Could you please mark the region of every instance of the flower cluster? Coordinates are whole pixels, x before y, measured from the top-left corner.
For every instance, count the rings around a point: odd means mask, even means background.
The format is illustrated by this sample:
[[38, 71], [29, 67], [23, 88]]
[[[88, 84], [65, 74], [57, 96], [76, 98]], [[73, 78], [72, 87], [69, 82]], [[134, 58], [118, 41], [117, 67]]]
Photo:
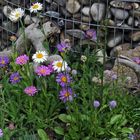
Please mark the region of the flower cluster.
[[0, 67], [5, 67], [9, 62], [9, 58], [7, 56], [3, 56], [3, 58], [1, 55], [0, 60]]
[[16, 73], [12, 73], [10, 77], [10, 82], [13, 84], [19, 83], [20, 81], [20, 76], [18, 72], [14, 72]]
[[25, 93], [30, 96], [34, 96], [38, 91], [36, 87], [34, 86], [28, 86], [30, 87], [26, 87], [24, 90]]
[[21, 65], [23, 65], [27, 63], [29, 59], [29, 57], [28, 56], [24, 54], [25, 55], [22, 55], [16, 58], [16, 64]]

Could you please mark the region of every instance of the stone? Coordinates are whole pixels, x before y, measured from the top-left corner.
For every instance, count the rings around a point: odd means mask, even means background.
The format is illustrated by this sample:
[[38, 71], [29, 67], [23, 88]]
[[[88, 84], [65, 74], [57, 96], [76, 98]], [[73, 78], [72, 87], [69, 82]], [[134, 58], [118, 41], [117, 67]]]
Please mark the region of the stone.
[[58, 4], [54, 2], [52, 2], [51, 5], [50, 5], [48, 10], [52, 11], [56, 11], [58, 8]]
[[71, 15], [64, 7], [60, 7], [60, 11], [64, 16], [69, 18], [70, 16], [71, 18]]
[[26, 25], [30, 25], [32, 23], [32, 19], [31, 19], [30, 15], [26, 15], [24, 19], [24, 24]]
[[64, 6], [66, 5], [66, 0], [54, 0], [54, 2], [55, 2], [59, 5], [63, 7]]
[[15, 24], [10, 21], [3, 21], [2, 23], [2, 27], [3, 27], [7, 30], [15, 33], [17, 31], [17, 27], [16, 24]]
[[107, 46], [111, 48], [115, 47], [115, 46], [121, 42], [123, 36], [120, 34], [114, 34], [116, 35], [111, 35], [109, 39], [108, 40]]
[[3, 7], [3, 13], [8, 19], [11, 12], [13, 9], [13, 8], [7, 5]]
[[129, 26], [133, 25], [134, 21], [134, 19], [131, 15], [128, 19], [128, 21], [127, 21]]
[[111, 8], [111, 11], [113, 15], [116, 19], [122, 20], [127, 19], [129, 15], [128, 11], [120, 9], [115, 8]]
[[88, 22], [89, 23], [93, 20], [88, 16], [82, 16], [82, 21], [84, 22]]
[[51, 3], [53, 1], [51, 0], [46, 0], [47, 3]]
[[[97, 61], [101, 63], [101, 64], [105, 64], [104, 63], [106, 60], [107, 56], [106, 52], [103, 51], [105, 50], [98, 49], [96, 55], [97, 57]], [[104, 61], [104, 59], [105, 59], [105, 60]]]
[[131, 15], [138, 18], [139, 16], [140, 18], [140, 8], [139, 8], [135, 10], [131, 10], [130, 13]]
[[79, 2], [76, 0], [68, 0], [66, 4], [66, 7], [67, 11], [71, 13], [71, 14], [75, 14], [76, 13], [80, 10], [81, 6]]
[[[80, 0], [78, 1], [82, 4], [80, 5], [89, 5], [90, 4], [90, 0]], [[92, 3], [92, 2], [91, 1], [91, 3]]]
[[60, 33], [60, 30], [58, 26], [51, 21], [49, 21], [43, 24], [43, 29], [44, 33], [47, 37], [54, 34], [59, 33]]
[[83, 7], [81, 11], [85, 16], [90, 16], [90, 7]]
[[130, 35], [130, 38], [134, 41], [140, 41], [140, 31], [137, 31], [133, 33]]
[[90, 12], [94, 21], [99, 22], [104, 18], [105, 14], [105, 4], [103, 3], [94, 3], [91, 7]]
[[47, 11], [46, 14], [47, 15], [50, 17], [60, 18], [58, 17], [60, 17], [60, 13], [59, 12], [51, 11]]
[[82, 30], [76, 29], [72, 29], [70, 30], [66, 30], [66, 32], [67, 34], [79, 39], [85, 39], [85, 34]]

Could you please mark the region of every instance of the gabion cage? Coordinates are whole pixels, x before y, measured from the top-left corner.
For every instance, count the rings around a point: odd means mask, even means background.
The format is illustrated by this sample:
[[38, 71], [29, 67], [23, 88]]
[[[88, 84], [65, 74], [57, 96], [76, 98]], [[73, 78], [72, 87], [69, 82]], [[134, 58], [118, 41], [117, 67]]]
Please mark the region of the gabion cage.
[[[103, 61], [106, 69], [110, 69], [113, 67], [110, 63], [114, 61], [118, 54], [123, 55], [130, 58], [136, 57], [140, 57], [140, 48], [139, 50], [140, 44], [140, 0], [43, 0], [37, 1], [43, 3], [43, 9], [40, 13], [40, 15], [33, 13], [33, 14], [29, 12], [29, 8], [33, 2], [38, 2], [35, 0], [0, 0], [0, 30], [1, 34], [0, 41], [0, 49], [2, 52], [5, 48], [9, 48], [12, 44], [10, 37], [13, 35], [19, 38], [19, 30], [21, 26], [20, 22], [15, 23], [10, 21], [9, 16], [11, 10], [19, 7], [25, 10], [25, 14], [22, 20], [25, 25], [25, 28], [29, 26], [31, 23], [40, 22], [40, 24], [50, 21], [60, 30], [59, 32], [49, 35], [48, 39], [50, 44], [49, 45], [53, 47], [59, 42], [64, 39], [69, 39], [72, 46], [71, 52], [72, 51], [78, 54], [82, 54], [82, 47], [85, 46], [89, 47], [91, 50], [94, 49], [96, 50], [101, 49], [103, 50], [103, 55], [101, 55], [104, 59], [107, 55], [107, 61], [105, 60]], [[74, 47], [79, 44], [80, 48]], [[41, 18], [41, 22], [37, 20]], [[128, 59], [127, 57], [122, 59]]]

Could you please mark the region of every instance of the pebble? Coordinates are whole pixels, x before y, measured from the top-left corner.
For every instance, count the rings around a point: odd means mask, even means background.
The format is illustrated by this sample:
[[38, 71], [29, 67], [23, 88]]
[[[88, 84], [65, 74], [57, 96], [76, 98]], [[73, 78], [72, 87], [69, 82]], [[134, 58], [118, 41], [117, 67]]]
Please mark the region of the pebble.
[[120, 20], [124, 20], [124, 19], [128, 18], [129, 14], [128, 11], [120, 9], [115, 8], [111, 8], [111, 11], [115, 18]]
[[134, 41], [140, 41], [140, 31], [138, 31], [134, 32], [134, 33], [130, 35], [130, 38]]
[[54, 2], [55, 2], [59, 5], [63, 7], [64, 6], [66, 5], [66, 0], [54, 0]]
[[90, 16], [90, 7], [83, 7], [85, 8], [81, 8], [83, 9], [81, 10], [84, 15], [86, 16]]
[[67, 4], [66, 2], [66, 7], [67, 11], [71, 13], [71, 14], [75, 14], [76, 13], [80, 10], [81, 6], [79, 2], [76, 0], [68, 0]]
[[26, 15], [26, 17], [24, 19], [24, 24], [26, 25], [30, 25], [32, 22], [32, 17], [31, 19], [30, 15]]
[[8, 19], [11, 12], [13, 9], [13, 8], [7, 5], [3, 7], [3, 13]]
[[105, 14], [105, 4], [103, 3], [94, 3], [91, 7], [91, 8], [90, 12], [94, 21], [98, 22], [102, 20], [104, 18]]

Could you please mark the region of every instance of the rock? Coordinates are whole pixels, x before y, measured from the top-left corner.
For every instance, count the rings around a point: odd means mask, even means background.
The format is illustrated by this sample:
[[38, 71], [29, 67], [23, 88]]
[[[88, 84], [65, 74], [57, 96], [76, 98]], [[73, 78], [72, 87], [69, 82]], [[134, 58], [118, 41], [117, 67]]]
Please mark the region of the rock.
[[83, 9], [81, 10], [84, 15], [86, 16], [90, 16], [90, 7], [83, 7], [85, 8], [81, 8]]
[[110, 3], [110, 5], [116, 8], [120, 8], [128, 10], [132, 9], [132, 5], [129, 3], [120, 1], [112, 0]]
[[67, 34], [79, 39], [85, 39], [85, 33], [81, 30], [75, 29], [71, 29], [73, 30], [66, 30], [66, 32]]
[[[82, 4], [80, 5], [89, 5], [90, 3], [90, 1], [88, 0], [80, 0], [78, 1]], [[92, 3], [92, 2], [91, 1], [91, 3]]]
[[131, 10], [130, 13], [132, 16], [136, 17], [140, 17], [140, 8], [139, 8], [135, 10]]
[[51, 11], [56, 11], [58, 8], [58, 4], [54, 2], [52, 2], [51, 5], [50, 5], [48, 10]]
[[128, 18], [129, 14], [126, 10], [119, 9], [115, 8], [111, 8], [111, 11], [115, 18], [120, 20], [124, 20], [124, 19]]
[[128, 19], [128, 24], [129, 26], [133, 25], [134, 19], [131, 15]]
[[80, 4], [77, 0], [68, 0], [66, 4], [66, 7], [67, 11], [71, 13], [72, 14], [73, 14], [77, 13], [80, 9], [81, 5]]
[[2, 27], [3, 27], [7, 30], [15, 33], [17, 31], [17, 27], [16, 24], [15, 24], [10, 21], [3, 21], [2, 23]]
[[134, 20], [134, 26], [136, 27], [140, 27], [140, 21], [136, 20]]
[[71, 15], [64, 7], [60, 7], [60, 11], [64, 16], [69, 18], [70, 16], [71, 18]]
[[103, 3], [94, 3], [91, 7], [90, 12], [94, 21], [98, 22], [102, 20], [104, 18], [105, 14], [105, 4]]
[[43, 24], [43, 29], [44, 33], [47, 37], [54, 34], [59, 33], [60, 33], [60, 31], [59, 27], [52, 22], [50, 21], [47, 22]]
[[26, 15], [26, 17], [24, 19], [24, 24], [26, 25], [30, 25], [32, 23], [32, 19], [31, 19], [30, 15]]
[[58, 17], [60, 17], [60, 13], [53, 11], [47, 11], [46, 14], [47, 15], [50, 17], [60, 18]]
[[54, 2], [55, 2], [59, 5], [63, 7], [64, 6], [66, 5], [66, 0], [54, 0]]
[[80, 24], [79, 28], [82, 30], [86, 31], [86, 30], [90, 29], [90, 26], [85, 24]]
[[53, 1], [51, 0], [46, 0], [47, 3], [51, 3]]
[[[105, 51], [104, 53], [104, 50], [102, 50], [98, 49], [96, 55], [98, 59], [96, 60], [102, 64], [104, 64], [104, 63], [106, 60], [107, 55]], [[105, 61], [104, 59], [105, 57]]]
[[8, 19], [11, 12], [13, 9], [13, 8], [7, 5], [3, 7], [3, 13]]
[[92, 21], [92, 19], [88, 16], [82, 16], [82, 21], [84, 22], [88, 22], [88, 23]]
[[114, 36], [115, 35], [111, 35], [111, 36], [108, 40], [107, 46], [111, 48], [114, 47], [121, 42], [123, 36], [121, 34], [117, 34]]
[[137, 31], [133, 33], [130, 35], [130, 38], [134, 41], [140, 41], [140, 31]]

